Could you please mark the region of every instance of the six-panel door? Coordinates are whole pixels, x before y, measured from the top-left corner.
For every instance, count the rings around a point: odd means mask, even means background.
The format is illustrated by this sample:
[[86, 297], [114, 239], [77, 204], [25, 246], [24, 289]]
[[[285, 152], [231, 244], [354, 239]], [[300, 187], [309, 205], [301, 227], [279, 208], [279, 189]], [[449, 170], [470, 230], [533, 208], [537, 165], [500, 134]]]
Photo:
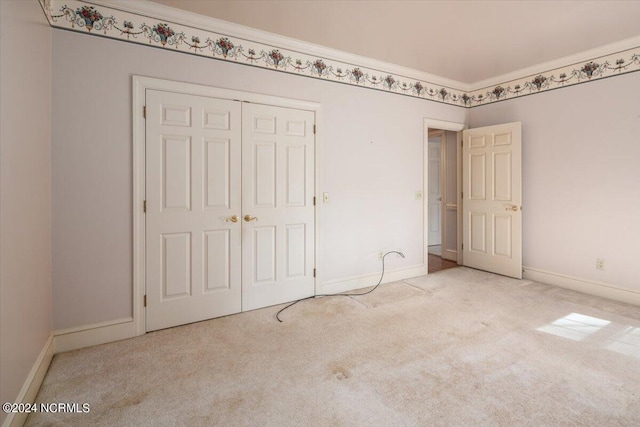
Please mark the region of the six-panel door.
[[240, 180], [241, 132], [241, 103], [196, 96], [148, 90], [146, 96], [147, 111], [146, 130], [146, 263], [147, 331], [154, 330], [240, 312], [241, 306], [241, 223], [230, 221], [235, 214], [238, 218], [241, 212]]
[[310, 112], [256, 104], [243, 105], [242, 192], [243, 218], [243, 271], [242, 278], [243, 311], [303, 298], [314, 294], [314, 209], [313, 205], [314, 191], [314, 113]]
[[522, 149], [521, 122], [465, 130], [463, 135], [463, 265], [522, 279], [522, 200], [521, 165]]

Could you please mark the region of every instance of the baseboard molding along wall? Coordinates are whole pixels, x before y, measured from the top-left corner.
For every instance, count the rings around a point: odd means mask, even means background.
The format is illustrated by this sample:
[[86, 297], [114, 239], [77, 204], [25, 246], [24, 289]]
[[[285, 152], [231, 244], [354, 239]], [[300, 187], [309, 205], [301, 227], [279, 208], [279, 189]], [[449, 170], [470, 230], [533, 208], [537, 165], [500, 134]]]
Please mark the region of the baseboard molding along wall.
[[[372, 274], [326, 282], [321, 284], [317, 293], [320, 294], [329, 294], [345, 292], [372, 286], [377, 285], [381, 272]], [[427, 274], [427, 267], [423, 264], [421, 265], [413, 266], [400, 269], [390, 270], [385, 271], [382, 283], [387, 283], [410, 278]]]
[[[136, 322], [130, 317], [106, 322], [98, 323], [54, 331], [54, 343], [55, 353], [65, 352], [82, 348], [121, 340], [131, 338], [139, 335], [136, 328]], [[337, 293], [372, 286], [378, 282], [380, 274], [377, 273], [335, 281], [322, 284], [318, 293]], [[421, 265], [386, 271], [383, 283], [401, 280], [426, 274], [426, 267]]]
[[133, 317], [120, 319], [54, 331], [54, 336], [55, 352], [58, 353], [121, 340], [131, 338], [137, 336], [136, 326]]
[[[138, 335], [134, 319], [130, 317], [121, 319], [78, 327], [54, 331], [53, 338], [55, 353], [59, 353], [134, 337]], [[627, 303], [640, 306], [640, 292], [619, 288], [605, 283], [601, 283], [525, 266], [523, 277], [527, 279]], [[328, 294], [345, 292], [372, 286], [379, 282], [380, 272], [366, 275], [325, 282], [319, 286], [317, 294]], [[423, 264], [392, 270], [386, 270], [382, 284], [410, 278], [427, 274], [427, 267]]]
[[552, 285], [614, 300], [634, 305], [640, 306], [640, 292], [619, 288], [609, 284], [597, 282], [561, 274], [524, 266], [524, 271], [523, 278], [534, 281]]
[[[15, 403], [33, 403], [39, 390], [50, 365], [54, 354], [54, 335], [51, 333], [28, 375], [21, 390], [16, 398]], [[16, 427], [23, 426], [27, 419], [28, 413], [9, 413], [3, 423], [3, 427]]]
[[[54, 331], [50, 353], [46, 366], [47, 368], [54, 351], [58, 353], [130, 338], [137, 336], [136, 324], [132, 317], [78, 327]], [[587, 280], [525, 266], [523, 275], [525, 279], [552, 285], [640, 306], [640, 292], [615, 287], [611, 285]], [[366, 275], [325, 282], [319, 286], [317, 294], [328, 294], [345, 292], [372, 286], [376, 284], [380, 277], [380, 272]], [[382, 284], [410, 278], [427, 274], [427, 267], [422, 264], [393, 270], [386, 270]], [[38, 360], [46, 360], [44, 352]]]

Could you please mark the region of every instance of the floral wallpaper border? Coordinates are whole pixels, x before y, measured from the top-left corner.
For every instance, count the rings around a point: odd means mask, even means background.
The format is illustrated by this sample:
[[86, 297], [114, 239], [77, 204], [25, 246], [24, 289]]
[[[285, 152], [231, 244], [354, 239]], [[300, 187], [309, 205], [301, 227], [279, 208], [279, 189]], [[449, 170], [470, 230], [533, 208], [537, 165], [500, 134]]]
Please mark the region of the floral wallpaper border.
[[375, 69], [311, 55], [179, 24], [160, 21], [152, 17], [139, 15], [100, 5], [93, 5], [85, 1], [71, 0], [64, 2], [40, 0], [51, 26], [138, 43], [230, 62], [240, 63], [283, 72], [354, 85], [464, 107], [472, 107], [599, 79], [640, 70], [640, 47], [600, 57], [492, 86], [467, 92], [462, 90]]
[[565, 87], [640, 70], [640, 48], [634, 48], [603, 56], [587, 61], [573, 64], [551, 70], [543, 73], [535, 74], [506, 82], [493, 86], [475, 90], [467, 94], [471, 99], [469, 107], [475, 106], [542, 92], [549, 90]]

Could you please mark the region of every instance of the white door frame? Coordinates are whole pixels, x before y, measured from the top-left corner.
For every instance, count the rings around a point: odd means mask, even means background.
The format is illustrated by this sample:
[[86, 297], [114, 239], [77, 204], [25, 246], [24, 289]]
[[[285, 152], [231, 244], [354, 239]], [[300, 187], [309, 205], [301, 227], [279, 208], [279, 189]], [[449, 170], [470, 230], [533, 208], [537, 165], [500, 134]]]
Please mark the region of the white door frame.
[[[145, 94], [147, 89], [210, 97], [311, 111], [315, 112], [315, 123], [317, 129], [321, 129], [321, 107], [319, 103], [246, 92], [201, 85], [140, 76], [133, 76], [133, 233], [133, 320], [137, 335], [146, 334], [145, 309], [144, 304], [146, 272], [145, 259], [145, 219], [144, 210], [146, 172], [145, 157], [145, 119], [143, 115], [143, 110], [145, 106]], [[320, 184], [319, 180], [320, 174], [320, 132], [317, 130], [315, 137], [315, 162], [314, 185], [315, 195], [319, 194]], [[319, 253], [320, 243], [319, 226], [320, 222], [318, 205], [316, 202], [315, 211], [315, 266], [318, 271], [322, 271], [319, 267]], [[322, 283], [319, 273], [316, 279], [316, 295], [318, 292], [318, 283]]]
[[[423, 242], [424, 264], [428, 275], [428, 197], [424, 197], [425, 192], [428, 187], [428, 148], [429, 130], [441, 130], [458, 132], [457, 139], [458, 148], [462, 140], [461, 130], [462, 131], [468, 128], [468, 124], [460, 122], [453, 122], [424, 118], [423, 133], [423, 163], [424, 167], [423, 176], [423, 187], [425, 191], [423, 191]], [[462, 206], [461, 187], [462, 183], [461, 170], [462, 149], [457, 149], [457, 203], [458, 207], [457, 214], [458, 221], [457, 248], [458, 255], [457, 260], [458, 265], [462, 265], [462, 217], [461, 212]]]

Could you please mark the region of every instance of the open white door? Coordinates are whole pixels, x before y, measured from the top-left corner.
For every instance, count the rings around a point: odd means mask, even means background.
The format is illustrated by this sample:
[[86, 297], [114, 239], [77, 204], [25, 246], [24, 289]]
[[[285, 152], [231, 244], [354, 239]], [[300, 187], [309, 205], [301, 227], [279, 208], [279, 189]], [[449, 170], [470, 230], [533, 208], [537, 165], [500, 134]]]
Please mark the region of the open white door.
[[463, 265], [516, 278], [522, 278], [522, 176], [521, 168], [522, 148], [521, 122], [465, 130], [463, 134]]
[[242, 220], [243, 250], [242, 273], [242, 303], [243, 311], [282, 303], [310, 296], [314, 294], [314, 191], [314, 126], [315, 116], [314, 112], [263, 105], [242, 103], [242, 203], [243, 209]]

